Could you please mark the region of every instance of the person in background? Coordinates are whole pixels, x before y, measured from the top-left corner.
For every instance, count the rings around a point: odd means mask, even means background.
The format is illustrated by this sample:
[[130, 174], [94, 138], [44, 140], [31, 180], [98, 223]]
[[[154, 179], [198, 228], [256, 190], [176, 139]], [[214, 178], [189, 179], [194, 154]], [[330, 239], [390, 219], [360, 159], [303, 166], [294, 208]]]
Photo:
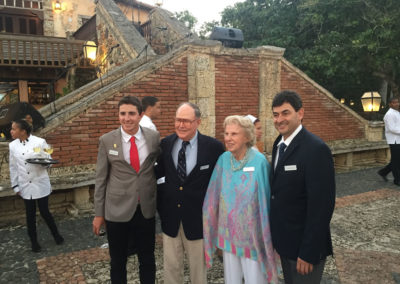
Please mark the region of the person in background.
[[37, 239], [36, 220], [36, 205], [38, 206], [40, 214], [45, 221], [57, 245], [64, 243], [64, 238], [60, 235], [53, 217], [48, 208], [48, 197], [51, 192], [51, 186], [46, 166], [28, 163], [26, 159], [32, 158], [36, 157], [38, 153], [44, 149], [49, 148], [45, 140], [31, 134], [31, 126], [26, 120], [17, 120], [12, 123], [11, 136], [14, 140], [9, 145], [9, 161], [11, 185], [13, 189], [24, 201], [26, 213], [26, 220], [28, 233], [31, 243], [31, 248], [33, 252], [41, 252], [41, 247]]
[[390, 147], [391, 159], [389, 164], [377, 172], [387, 182], [387, 176], [391, 170], [394, 178], [394, 184], [400, 186], [400, 122], [399, 101], [399, 97], [392, 97], [389, 101], [389, 105], [390, 107], [384, 117], [385, 129], [385, 134], [387, 142]]
[[163, 234], [164, 264], [164, 284], [178, 284], [183, 283], [183, 268], [184, 252], [186, 252], [189, 264], [191, 284], [203, 284], [207, 282], [204, 256], [202, 210], [203, 201], [212, 171], [218, 158], [224, 151], [222, 143], [214, 138], [201, 134], [198, 130], [201, 120], [201, 114], [198, 106], [188, 102], [184, 102], [177, 108], [175, 119], [175, 133], [161, 140], [161, 154], [156, 168], [158, 180], [158, 193], [157, 206], [160, 217]]
[[153, 122], [153, 120], [160, 116], [161, 112], [161, 108], [160, 101], [155, 97], [151, 96], [147, 96], [142, 98], [143, 115], [140, 122], [140, 126], [149, 128], [156, 131], [158, 130]]
[[270, 195], [269, 176], [270, 166], [263, 154], [252, 148], [254, 141], [254, 124], [247, 118], [242, 116], [235, 115], [226, 117], [224, 124], [224, 139], [227, 152], [221, 155], [218, 160], [209, 183], [203, 207], [203, 225], [206, 263], [210, 268], [214, 251], [217, 247], [223, 251], [224, 276], [226, 284], [241, 284], [243, 276], [246, 283], [278, 283], [277, 265], [271, 239], [269, 220], [269, 204]]
[[142, 107], [140, 102], [136, 97], [126, 96], [121, 99], [118, 104], [118, 112], [120, 127], [100, 137], [96, 171], [96, 178], [94, 198], [95, 216], [93, 222], [93, 232], [99, 236], [101, 226], [106, 225], [107, 236], [109, 245], [111, 283], [116, 284], [127, 283], [127, 273], [126, 266], [128, 254], [129, 238], [134, 238], [133, 243], [137, 250], [139, 265], [140, 284], [154, 284], [156, 268], [154, 252], [155, 246], [156, 180], [154, 170], [154, 164], [160, 152], [159, 145], [159, 133], [148, 128], [139, 126], [139, 122], [142, 116]]
[[332, 154], [328, 146], [318, 137], [305, 129], [302, 125], [304, 110], [300, 96], [292, 91], [282, 91], [275, 96], [272, 103], [273, 118], [275, 127], [280, 134], [274, 142], [272, 157], [272, 170], [270, 179], [271, 189], [271, 201], [270, 220], [273, 245], [281, 260], [285, 284], [315, 284], [320, 283], [327, 255], [332, 255], [332, 244], [330, 232], [330, 223], [335, 205], [335, 172]]
[[264, 143], [262, 139], [263, 137], [262, 127], [261, 123], [259, 119], [252, 115], [249, 114], [245, 116], [252, 121], [251, 122], [254, 124], [256, 143], [253, 147], [263, 154], [264, 151]]

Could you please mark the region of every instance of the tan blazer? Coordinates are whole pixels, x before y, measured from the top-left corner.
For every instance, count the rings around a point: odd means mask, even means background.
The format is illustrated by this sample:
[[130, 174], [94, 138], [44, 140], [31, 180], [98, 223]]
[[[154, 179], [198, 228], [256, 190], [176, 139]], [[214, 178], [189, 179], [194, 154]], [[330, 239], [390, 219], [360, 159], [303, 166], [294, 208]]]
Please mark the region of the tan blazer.
[[96, 180], [94, 198], [95, 216], [103, 216], [107, 221], [122, 222], [127, 222], [133, 217], [138, 203], [138, 195], [140, 195], [140, 201], [142, 213], [145, 218], [151, 218], [155, 216], [156, 206], [156, 179], [154, 171], [154, 164], [160, 152], [159, 144], [160, 138], [159, 133], [147, 128], [141, 128], [143, 134], [149, 151], [149, 155], [141, 166], [138, 174], [126, 161], [123, 155], [121, 132], [120, 128], [100, 136], [96, 172]]

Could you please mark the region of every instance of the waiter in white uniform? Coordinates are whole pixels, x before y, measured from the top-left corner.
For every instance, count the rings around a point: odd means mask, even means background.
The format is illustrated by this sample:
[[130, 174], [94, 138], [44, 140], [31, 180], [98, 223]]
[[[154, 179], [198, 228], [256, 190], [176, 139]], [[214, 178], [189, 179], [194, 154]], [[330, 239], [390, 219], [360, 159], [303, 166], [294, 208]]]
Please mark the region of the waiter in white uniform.
[[[12, 123], [11, 135], [14, 140], [9, 145], [9, 159], [11, 186], [16, 193], [24, 199], [26, 214], [27, 227], [33, 253], [42, 251], [37, 239], [36, 224], [36, 202], [38, 205], [40, 214], [48, 226], [57, 244], [61, 244], [65, 241], [59, 233], [57, 227], [51, 214], [48, 208], [48, 197], [51, 192], [51, 186], [49, 177], [47, 171], [47, 167], [40, 165], [27, 163], [26, 159], [38, 157], [42, 149], [48, 148], [46, 141], [44, 139], [31, 135], [31, 127], [27, 121], [23, 120], [17, 120]], [[34, 149], [39, 151], [39, 153], [35, 153]]]

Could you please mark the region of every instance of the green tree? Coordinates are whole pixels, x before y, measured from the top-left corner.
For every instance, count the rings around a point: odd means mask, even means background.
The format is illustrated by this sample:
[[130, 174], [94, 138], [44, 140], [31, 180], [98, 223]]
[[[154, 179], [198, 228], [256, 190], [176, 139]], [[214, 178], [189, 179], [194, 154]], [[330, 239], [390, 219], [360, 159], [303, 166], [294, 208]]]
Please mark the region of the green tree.
[[194, 27], [197, 23], [198, 22], [197, 18], [192, 15], [188, 10], [186, 10], [179, 12], [175, 12], [175, 17], [180, 21], [185, 24], [185, 26], [189, 28], [192, 31], [194, 31]]
[[214, 27], [220, 26], [220, 22], [215, 20], [214, 21], [208, 22], [202, 23], [204, 24], [200, 27], [199, 34], [199, 35], [201, 39], [205, 39], [208, 38], [209, 34], [210, 33], [211, 33]]
[[399, 58], [400, 44], [400, 6], [396, 0], [252, 0], [248, 0], [223, 10], [221, 24], [238, 28], [242, 30], [244, 34], [246, 47], [254, 47], [262, 45], [273, 45], [286, 48], [285, 57], [336, 96], [357, 100], [363, 92], [378, 89], [383, 80], [389, 83], [395, 95], [399, 95], [400, 77], [400, 62]]

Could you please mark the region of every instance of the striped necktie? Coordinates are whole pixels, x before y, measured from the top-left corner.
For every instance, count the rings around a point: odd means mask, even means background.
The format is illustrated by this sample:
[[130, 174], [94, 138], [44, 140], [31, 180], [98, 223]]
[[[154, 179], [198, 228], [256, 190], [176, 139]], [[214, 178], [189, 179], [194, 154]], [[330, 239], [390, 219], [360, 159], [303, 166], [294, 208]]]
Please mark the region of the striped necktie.
[[186, 153], [185, 155], [186, 150], [186, 146], [190, 144], [190, 142], [188, 141], [182, 141], [182, 146], [178, 153], [178, 161], [177, 168], [178, 176], [180, 179], [182, 183], [183, 183], [186, 178]]

